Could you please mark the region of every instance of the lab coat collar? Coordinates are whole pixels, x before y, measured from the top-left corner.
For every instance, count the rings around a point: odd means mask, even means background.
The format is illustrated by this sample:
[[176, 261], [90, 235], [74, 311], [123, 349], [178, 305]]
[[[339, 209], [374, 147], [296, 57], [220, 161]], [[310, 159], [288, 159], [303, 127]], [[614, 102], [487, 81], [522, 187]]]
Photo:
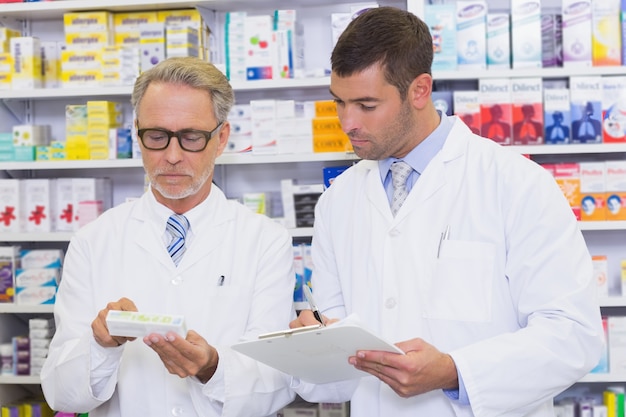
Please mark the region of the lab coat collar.
[[165, 267], [181, 272], [205, 257], [217, 247], [221, 241], [219, 229], [221, 225], [234, 220], [234, 214], [229, 210], [226, 198], [222, 191], [213, 183], [209, 196], [200, 204], [184, 214], [188, 217], [191, 225], [191, 238], [186, 252], [177, 269], [167, 253], [166, 247], [162, 238], [166, 221], [172, 211], [157, 202], [151, 190], [146, 191], [133, 209], [131, 215], [132, 227], [136, 228], [135, 242], [150, 254]]
[[448, 163], [461, 157], [466, 151], [471, 132], [467, 126], [456, 117], [452, 116], [453, 126], [441, 150], [432, 159], [422, 172], [417, 182], [408, 196], [404, 204], [395, 217], [392, 216], [381, 179], [377, 161], [362, 161], [358, 164], [359, 168], [367, 171], [367, 184], [366, 191], [368, 199], [375, 208], [394, 225], [400, 222], [417, 206], [435, 195], [446, 183], [446, 171]]

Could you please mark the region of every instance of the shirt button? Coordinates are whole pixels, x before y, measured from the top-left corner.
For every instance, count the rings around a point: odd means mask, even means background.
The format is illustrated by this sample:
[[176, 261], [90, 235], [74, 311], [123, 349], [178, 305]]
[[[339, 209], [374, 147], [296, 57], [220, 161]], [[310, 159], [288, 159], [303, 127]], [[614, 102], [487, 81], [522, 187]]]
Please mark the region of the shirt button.
[[400, 235], [400, 231], [399, 230], [394, 228], [395, 229], [392, 229], [389, 233], [389, 235], [393, 237], [398, 236]]
[[181, 276], [177, 276], [171, 280], [171, 284], [175, 286], [179, 285], [183, 282], [183, 278]]
[[179, 416], [183, 416], [184, 414], [184, 409], [181, 407], [174, 407], [173, 409], [172, 407], [171, 413], [172, 415], [177, 417]]
[[392, 297], [389, 297], [385, 302], [385, 307], [389, 309], [391, 309], [395, 308], [396, 304], [396, 299]]

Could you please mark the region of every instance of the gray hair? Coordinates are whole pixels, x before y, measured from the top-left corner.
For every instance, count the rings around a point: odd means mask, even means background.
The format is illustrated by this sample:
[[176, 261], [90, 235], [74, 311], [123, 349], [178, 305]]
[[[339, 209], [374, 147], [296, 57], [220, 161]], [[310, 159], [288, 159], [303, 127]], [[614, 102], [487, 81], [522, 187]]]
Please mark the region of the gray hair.
[[206, 91], [211, 96], [214, 116], [219, 123], [226, 120], [235, 100], [233, 89], [225, 75], [212, 64], [196, 57], [174, 57], [162, 61], [152, 68], [142, 73], [136, 80], [131, 98], [131, 103], [136, 113], [141, 101], [150, 83], [173, 83], [182, 84], [195, 89]]

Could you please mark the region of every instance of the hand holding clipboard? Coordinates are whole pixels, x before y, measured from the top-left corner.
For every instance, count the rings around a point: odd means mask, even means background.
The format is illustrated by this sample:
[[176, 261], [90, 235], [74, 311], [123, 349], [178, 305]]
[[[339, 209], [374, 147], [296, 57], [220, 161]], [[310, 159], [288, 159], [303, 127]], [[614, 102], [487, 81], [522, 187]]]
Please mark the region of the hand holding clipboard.
[[377, 350], [405, 354], [399, 348], [375, 335], [360, 325], [356, 316], [352, 315], [336, 323], [328, 326], [316, 325], [291, 329], [260, 335], [257, 340], [243, 342], [233, 345], [232, 349], [281, 371], [299, 378], [304, 381], [314, 383], [326, 383], [358, 378], [369, 375], [348, 363], [348, 358], [356, 354], [357, 350]]

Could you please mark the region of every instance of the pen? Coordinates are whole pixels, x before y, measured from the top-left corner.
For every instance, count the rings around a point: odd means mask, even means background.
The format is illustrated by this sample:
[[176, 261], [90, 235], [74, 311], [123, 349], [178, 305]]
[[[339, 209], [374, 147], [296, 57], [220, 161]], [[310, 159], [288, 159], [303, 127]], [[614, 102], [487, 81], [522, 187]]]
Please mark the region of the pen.
[[221, 275], [218, 280], [218, 284], [216, 285], [220, 286], [223, 286], [225, 278], [225, 276], [223, 275]]
[[303, 286], [304, 293], [310, 307], [315, 318], [320, 322], [322, 326], [326, 326], [320, 313], [314, 301], [313, 296], [311, 290], [307, 284], [305, 283]]
[[448, 240], [449, 239], [450, 227], [451, 226], [447, 225], [445, 231], [441, 233], [440, 241], [439, 242], [437, 254], [437, 258], [441, 257], [440, 256], [441, 247], [444, 240]]

